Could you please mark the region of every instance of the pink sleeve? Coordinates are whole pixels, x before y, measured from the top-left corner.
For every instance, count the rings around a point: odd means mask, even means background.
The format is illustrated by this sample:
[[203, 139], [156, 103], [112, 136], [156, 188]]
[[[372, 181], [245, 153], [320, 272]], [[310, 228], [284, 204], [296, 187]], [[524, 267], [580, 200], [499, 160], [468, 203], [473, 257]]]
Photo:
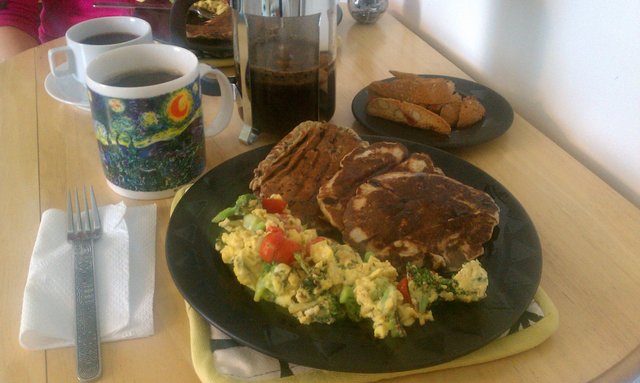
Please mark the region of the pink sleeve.
[[[121, 8], [93, 8], [93, 0], [42, 0], [43, 7], [41, 15], [40, 26], [38, 30], [41, 43], [66, 35], [65, 34], [68, 28], [80, 22], [98, 17], [122, 15], [131, 15], [133, 10]], [[123, 3], [133, 2], [136, 0], [121, 0]]]
[[20, 29], [34, 37], [37, 41], [38, 37], [38, 21], [39, 19], [38, 0], [0, 0], [0, 26], [12, 26]]

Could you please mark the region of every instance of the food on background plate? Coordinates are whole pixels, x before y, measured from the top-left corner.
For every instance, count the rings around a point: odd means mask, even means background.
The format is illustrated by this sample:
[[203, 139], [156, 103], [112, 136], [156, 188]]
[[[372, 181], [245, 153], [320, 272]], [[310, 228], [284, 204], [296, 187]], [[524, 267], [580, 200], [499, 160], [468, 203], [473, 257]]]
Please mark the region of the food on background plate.
[[194, 7], [203, 9], [215, 15], [219, 15], [230, 9], [229, 0], [200, 0], [195, 2], [192, 6]]
[[452, 129], [462, 129], [470, 127], [484, 118], [486, 111], [484, 107], [474, 96], [461, 94], [456, 92], [455, 85], [451, 80], [435, 77], [425, 78], [416, 74], [396, 71], [391, 70], [394, 79], [375, 81], [368, 85], [369, 98], [367, 106], [367, 114], [418, 128], [432, 130], [438, 133], [446, 135], [450, 134]]
[[388, 262], [379, 259], [372, 253], [360, 254], [348, 245], [318, 235], [315, 229], [303, 226], [299, 218], [293, 216], [285, 201], [276, 195], [260, 199], [249, 194], [238, 197], [234, 206], [224, 209], [212, 219], [224, 230], [215, 244], [223, 262], [231, 266], [239, 282], [251, 290], [255, 301], [265, 300], [283, 307], [302, 324], [319, 323], [330, 324], [345, 318], [355, 321], [370, 320], [374, 336], [378, 338], [406, 336], [405, 328], [417, 322], [421, 325], [434, 320], [431, 310], [432, 305], [441, 301], [474, 302], [485, 298], [488, 281], [486, 272], [477, 260], [465, 263], [457, 273], [449, 277], [438, 274], [428, 269], [410, 265], [402, 275]]
[[416, 75], [408, 76], [397, 77], [390, 81], [374, 81], [368, 86], [368, 90], [373, 93], [373, 97], [380, 97], [391, 98], [423, 106], [432, 105], [440, 105], [451, 101], [455, 90], [455, 85], [452, 81], [442, 78], [425, 78]]
[[462, 129], [470, 126], [481, 120], [484, 116], [486, 112], [484, 107], [475, 97], [471, 96], [464, 96], [462, 99], [457, 123], [456, 127]]
[[451, 133], [451, 125], [441, 116], [419, 105], [390, 98], [377, 97], [368, 102], [367, 107], [367, 113], [374, 116], [401, 123], [418, 128], [432, 130], [438, 133], [447, 135]]
[[229, 41], [233, 40], [232, 10], [229, 4], [228, 0], [201, 0], [194, 3], [192, 7], [203, 9], [214, 16], [204, 22], [190, 23], [186, 24], [186, 35], [188, 38], [212, 40], [225, 40]]

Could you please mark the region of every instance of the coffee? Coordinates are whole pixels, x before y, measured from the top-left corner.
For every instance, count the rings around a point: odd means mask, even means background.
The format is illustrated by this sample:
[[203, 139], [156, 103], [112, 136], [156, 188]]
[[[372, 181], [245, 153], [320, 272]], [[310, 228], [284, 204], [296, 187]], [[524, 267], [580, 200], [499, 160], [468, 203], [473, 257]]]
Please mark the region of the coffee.
[[319, 82], [319, 116], [320, 120], [330, 121], [335, 111], [336, 78], [335, 71], [335, 61], [330, 61], [330, 55], [326, 52], [321, 52], [320, 55]]
[[83, 44], [94, 45], [107, 45], [116, 44], [124, 42], [138, 38], [139, 36], [135, 34], [123, 32], [110, 32], [106, 33], [102, 33], [87, 37], [79, 41], [79, 42]]
[[250, 68], [250, 74], [251, 84], [250, 88], [252, 104], [252, 119], [253, 127], [260, 132], [271, 133], [279, 136], [283, 136], [300, 123], [307, 120], [317, 120], [319, 109], [318, 98], [319, 90], [317, 69], [298, 72], [283, 72], [260, 68]]
[[141, 69], [138, 70], [120, 73], [108, 79], [103, 82], [105, 85], [117, 87], [139, 87], [155, 85], [167, 82], [182, 77], [182, 73], [173, 70], [163, 69]]

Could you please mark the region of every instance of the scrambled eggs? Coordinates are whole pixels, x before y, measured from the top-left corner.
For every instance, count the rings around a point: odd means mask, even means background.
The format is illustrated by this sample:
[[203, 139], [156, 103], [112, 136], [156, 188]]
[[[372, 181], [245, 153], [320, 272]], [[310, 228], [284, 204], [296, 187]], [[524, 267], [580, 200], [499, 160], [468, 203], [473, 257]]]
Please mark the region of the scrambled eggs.
[[467, 262], [453, 278], [446, 278], [429, 270], [409, 265], [406, 275], [398, 279], [398, 272], [389, 262], [380, 260], [370, 253], [362, 256], [349, 246], [317, 235], [316, 230], [303, 227], [299, 219], [291, 215], [286, 203], [277, 195], [261, 200], [249, 194], [238, 197], [235, 205], [222, 211], [213, 219], [224, 231], [215, 245], [225, 263], [231, 266], [239, 282], [254, 291], [254, 301], [266, 300], [286, 308], [302, 325], [315, 322], [329, 324], [346, 317], [354, 321], [371, 319], [374, 336], [378, 338], [406, 336], [405, 327], [413, 325], [416, 321], [422, 325], [433, 319], [430, 307], [439, 300], [471, 302], [485, 298], [488, 281], [486, 272], [477, 260]]
[[199, 0], [194, 3], [193, 6], [204, 9], [216, 15], [220, 15], [230, 7], [227, 0]]

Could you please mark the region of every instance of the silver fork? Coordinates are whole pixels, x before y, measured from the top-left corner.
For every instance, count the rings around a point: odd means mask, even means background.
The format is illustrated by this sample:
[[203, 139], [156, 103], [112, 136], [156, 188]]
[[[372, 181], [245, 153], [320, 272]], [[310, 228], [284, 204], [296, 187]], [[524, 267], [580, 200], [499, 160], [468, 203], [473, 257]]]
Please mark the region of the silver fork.
[[77, 188], [75, 192], [75, 215], [72, 197], [72, 193], [68, 191], [67, 206], [67, 239], [72, 242], [74, 251], [75, 306], [76, 328], [76, 344], [77, 376], [80, 381], [90, 381], [98, 378], [101, 374], [101, 359], [94, 277], [94, 241], [100, 238], [102, 231], [102, 226], [93, 188], [90, 186], [90, 197], [91, 209], [89, 209], [89, 202], [85, 186], [83, 187], [84, 205], [84, 220]]

